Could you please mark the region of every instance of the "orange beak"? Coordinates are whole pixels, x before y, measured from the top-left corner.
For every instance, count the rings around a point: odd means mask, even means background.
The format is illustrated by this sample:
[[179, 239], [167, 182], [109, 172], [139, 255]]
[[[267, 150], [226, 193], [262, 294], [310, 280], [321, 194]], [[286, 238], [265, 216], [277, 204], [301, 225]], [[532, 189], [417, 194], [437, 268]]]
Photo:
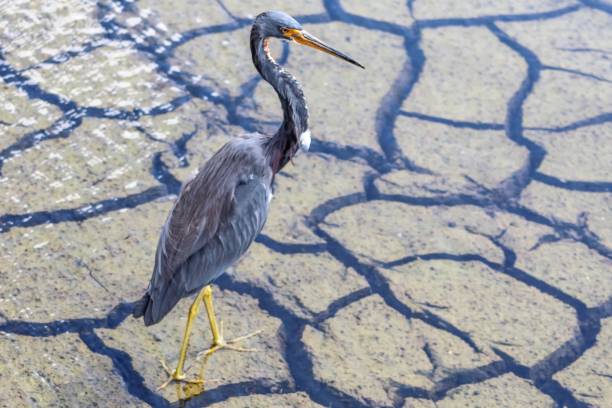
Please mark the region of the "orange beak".
[[322, 41], [304, 30], [292, 29], [282, 29], [282, 33], [287, 39], [292, 40], [300, 44], [308, 46], [315, 49], [329, 54], [346, 61], [365, 70], [364, 66], [348, 56], [333, 48], [326, 44]]

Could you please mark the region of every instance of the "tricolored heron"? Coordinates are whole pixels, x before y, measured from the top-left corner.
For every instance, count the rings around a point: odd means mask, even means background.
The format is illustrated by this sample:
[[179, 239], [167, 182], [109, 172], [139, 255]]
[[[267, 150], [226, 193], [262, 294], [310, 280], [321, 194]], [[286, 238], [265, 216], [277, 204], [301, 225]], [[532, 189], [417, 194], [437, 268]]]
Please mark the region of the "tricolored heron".
[[170, 379], [164, 385], [172, 381], [202, 383], [202, 379], [187, 380], [184, 371], [184, 364], [193, 322], [203, 301], [207, 312], [213, 339], [211, 347], [205, 352], [206, 358], [214, 352], [223, 348], [246, 351], [234, 344], [257, 333], [226, 342], [218, 327], [213, 308], [211, 283], [242, 256], [264, 226], [272, 196], [271, 187], [274, 177], [300, 149], [308, 150], [310, 143], [307, 105], [299, 82], [289, 73], [278, 65], [269, 53], [269, 38], [278, 38], [295, 42], [330, 54], [363, 68], [359, 63], [306, 32], [296, 20], [283, 12], [269, 11], [258, 15], [253, 24], [250, 36], [252, 60], [258, 72], [277, 92], [283, 111], [283, 123], [273, 136], [253, 134], [233, 139], [216, 152], [195, 177], [184, 185], [163, 227], [157, 249], [154, 269], [147, 292], [135, 306], [134, 317], [143, 317], [146, 326], [159, 322], [183, 297], [198, 293], [190, 308], [176, 369], [170, 372]]

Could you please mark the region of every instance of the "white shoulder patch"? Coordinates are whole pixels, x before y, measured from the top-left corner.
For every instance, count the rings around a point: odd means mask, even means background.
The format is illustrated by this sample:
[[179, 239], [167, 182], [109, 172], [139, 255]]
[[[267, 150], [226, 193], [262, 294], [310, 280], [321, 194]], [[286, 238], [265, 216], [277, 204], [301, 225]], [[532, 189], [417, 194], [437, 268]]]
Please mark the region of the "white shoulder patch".
[[299, 139], [300, 147], [303, 151], [308, 151], [311, 143], [311, 134], [310, 130], [307, 130], [301, 134]]

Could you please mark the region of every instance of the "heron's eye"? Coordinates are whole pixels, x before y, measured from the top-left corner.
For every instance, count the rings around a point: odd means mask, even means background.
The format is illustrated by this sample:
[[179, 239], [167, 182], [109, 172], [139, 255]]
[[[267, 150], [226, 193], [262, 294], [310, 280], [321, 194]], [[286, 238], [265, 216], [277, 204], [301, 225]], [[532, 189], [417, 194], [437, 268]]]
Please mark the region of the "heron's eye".
[[287, 39], [288, 39], [292, 40], [299, 30], [285, 27], [281, 27], [280, 30], [283, 36]]

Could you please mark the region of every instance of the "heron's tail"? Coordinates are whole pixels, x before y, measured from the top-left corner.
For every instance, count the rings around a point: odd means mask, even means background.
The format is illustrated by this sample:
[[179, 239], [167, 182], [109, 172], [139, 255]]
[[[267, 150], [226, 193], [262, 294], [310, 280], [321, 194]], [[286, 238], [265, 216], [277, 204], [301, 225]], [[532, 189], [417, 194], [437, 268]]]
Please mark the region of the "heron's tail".
[[171, 284], [164, 287], [160, 290], [155, 290], [152, 298], [149, 291], [139, 300], [134, 303], [133, 316], [136, 318], [144, 317], [144, 322], [146, 326], [149, 326], [157, 323], [163, 319], [183, 296], [183, 294], [178, 292], [179, 288], [178, 289], [174, 280]]
[[149, 294], [147, 291], [143, 297], [134, 303], [133, 316], [134, 318], [138, 318], [142, 317], [145, 313], [148, 307], [151, 299]]

